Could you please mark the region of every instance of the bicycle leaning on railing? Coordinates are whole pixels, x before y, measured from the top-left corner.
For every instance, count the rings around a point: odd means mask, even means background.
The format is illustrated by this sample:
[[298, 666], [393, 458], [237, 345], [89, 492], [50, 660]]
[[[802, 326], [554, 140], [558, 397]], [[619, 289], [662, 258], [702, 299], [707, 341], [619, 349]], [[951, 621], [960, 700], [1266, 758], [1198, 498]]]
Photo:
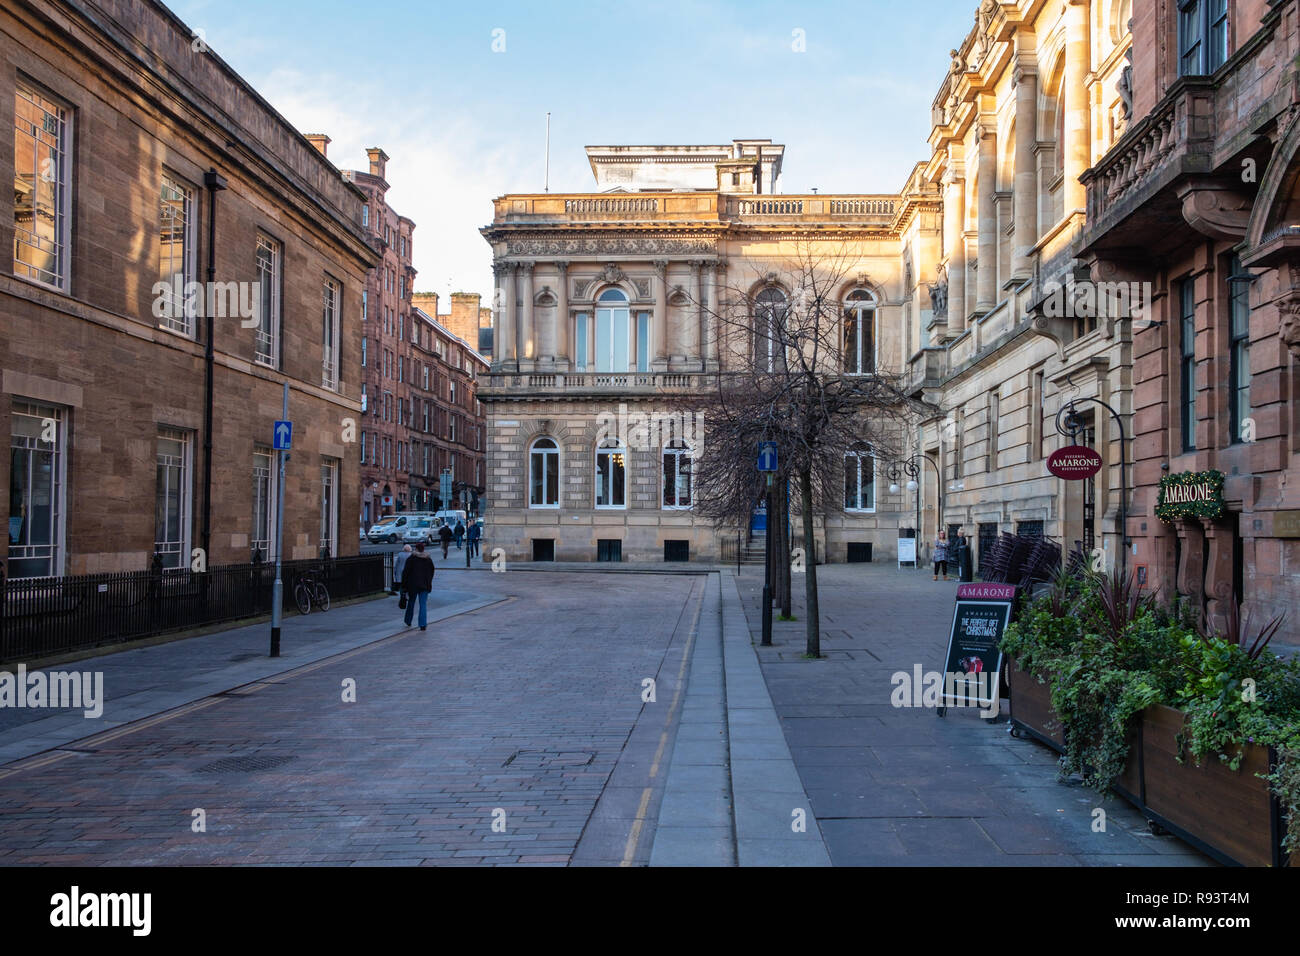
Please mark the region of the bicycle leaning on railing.
[[324, 580], [323, 568], [312, 568], [299, 572], [293, 590], [295, 602], [301, 614], [308, 614], [313, 604], [319, 606], [322, 611], [328, 611], [330, 607], [330, 596]]

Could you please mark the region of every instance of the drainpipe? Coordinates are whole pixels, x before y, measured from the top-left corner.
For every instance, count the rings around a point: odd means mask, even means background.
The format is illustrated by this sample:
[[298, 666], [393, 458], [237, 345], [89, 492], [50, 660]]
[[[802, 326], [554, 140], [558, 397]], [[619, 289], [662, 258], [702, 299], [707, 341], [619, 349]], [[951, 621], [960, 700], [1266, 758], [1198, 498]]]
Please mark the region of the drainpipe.
[[215, 171], [214, 167], [204, 174], [204, 184], [209, 196], [208, 229], [208, 258], [206, 290], [202, 300], [205, 314], [205, 398], [204, 421], [204, 457], [202, 493], [203, 503], [201, 530], [201, 543], [205, 566], [210, 554], [213, 428], [214, 384], [214, 327], [211, 289], [215, 280], [215, 228], [216, 192], [227, 189], [227, 181]]

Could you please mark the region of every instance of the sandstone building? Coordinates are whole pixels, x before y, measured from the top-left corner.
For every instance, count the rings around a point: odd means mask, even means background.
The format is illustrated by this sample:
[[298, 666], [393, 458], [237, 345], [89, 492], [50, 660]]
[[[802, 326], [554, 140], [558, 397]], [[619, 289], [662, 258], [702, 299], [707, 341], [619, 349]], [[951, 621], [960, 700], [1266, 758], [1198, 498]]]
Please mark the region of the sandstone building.
[[[0, 166], [13, 170], [14, 190], [0, 198], [0, 246], [13, 254], [0, 273], [0, 432], [10, 437], [9, 463], [0, 469], [0, 502], [5, 502], [8, 534], [0, 550], [7, 575], [27, 577], [147, 568], [156, 553], [167, 567], [191, 563], [194, 548], [204, 548], [208, 564], [247, 562], [255, 553], [268, 557], [275, 537], [273, 422], [281, 416], [282, 385], [290, 386], [289, 415], [295, 425], [287, 479], [283, 536], [286, 559], [356, 553], [357, 501], [340, 491], [357, 485], [357, 457], [349, 434], [361, 418], [360, 313], [365, 274], [377, 259], [362, 230], [363, 195], [166, 7], [152, 0], [35, 0], [0, 7], [0, 99], [13, 121], [0, 124]], [[211, 347], [211, 403], [208, 417], [205, 349]]]
[[[914, 345], [912, 329], [929, 310], [919, 271], [902, 252], [902, 235], [933, 244], [938, 240], [939, 194], [914, 177], [900, 195], [776, 195], [785, 148], [768, 140], [737, 140], [722, 146], [589, 147], [596, 189], [589, 193], [510, 195], [496, 199], [494, 221], [481, 231], [492, 247], [497, 284], [492, 366], [481, 391], [488, 427], [488, 540], [514, 559], [603, 560], [710, 560], [721, 553], [718, 531], [691, 510], [691, 446], [707, 436], [707, 424], [681, 421], [641, 443], [601, 439], [601, 422], [643, 414], [671, 418], [673, 396], [702, 392], [717, 373], [735, 370], [719, 320], [720, 302], [746, 300], [781, 306], [794, 292], [783, 275], [792, 248], [850, 258], [838, 294], [855, 336], [852, 374], [903, 368]], [[853, 470], [852, 494], [826, 518], [821, 547], [834, 561], [870, 547], [876, 555], [891, 555], [900, 521], [913, 525], [912, 510], [902, 495], [889, 495], [877, 478], [877, 462], [868, 451], [845, 464]]]

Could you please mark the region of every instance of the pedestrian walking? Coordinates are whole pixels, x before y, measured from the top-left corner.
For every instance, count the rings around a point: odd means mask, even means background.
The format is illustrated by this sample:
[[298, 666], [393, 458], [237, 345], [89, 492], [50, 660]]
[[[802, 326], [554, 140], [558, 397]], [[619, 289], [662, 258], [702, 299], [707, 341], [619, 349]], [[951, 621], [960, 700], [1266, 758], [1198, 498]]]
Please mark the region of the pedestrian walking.
[[462, 522], [458, 519], [454, 530], [455, 542], [456, 546], [460, 551], [465, 533], [465, 528]]
[[938, 580], [941, 572], [944, 580], [948, 581], [948, 556], [949, 546], [946, 537], [946, 531], [941, 530], [933, 546], [934, 575], [933, 580]]
[[400, 592], [403, 570], [405, 565], [412, 551], [411, 545], [405, 545], [402, 551], [397, 553], [394, 558], [392, 579], [391, 586], [391, 594], [396, 595]]
[[417, 603], [419, 607], [418, 619], [420, 630], [424, 631], [427, 627], [427, 601], [435, 574], [435, 567], [432, 558], [426, 554], [424, 542], [416, 544], [416, 550], [405, 563], [402, 584], [408, 598], [405, 611], [404, 621], [406, 626], [410, 628]]
[[438, 534], [441, 542], [443, 556], [445, 559], [448, 555], [449, 546], [453, 536], [451, 528], [445, 521], [439, 530]]
[[481, 536], [481, 527], [477, 521], [473, 521], [470, 526], [467, 535], [468, 546], [470, 550], [470, 557], [477, 557], [479, 553], [480, 540]]

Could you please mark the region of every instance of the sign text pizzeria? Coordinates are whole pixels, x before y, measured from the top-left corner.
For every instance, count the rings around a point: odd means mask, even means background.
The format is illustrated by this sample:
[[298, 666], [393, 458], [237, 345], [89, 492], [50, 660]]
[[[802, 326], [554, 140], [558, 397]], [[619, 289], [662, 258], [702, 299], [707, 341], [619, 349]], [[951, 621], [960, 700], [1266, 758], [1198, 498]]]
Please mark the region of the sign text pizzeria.
[[1050, 473], [1066, 480], [1081, 480], [1094, 476], [1102, 467], [1102, 458], [1096, 450], [1084, 446], [1072, 445], [1060, 449], [1050, 455], [1047, 462], [1047, 467]]

